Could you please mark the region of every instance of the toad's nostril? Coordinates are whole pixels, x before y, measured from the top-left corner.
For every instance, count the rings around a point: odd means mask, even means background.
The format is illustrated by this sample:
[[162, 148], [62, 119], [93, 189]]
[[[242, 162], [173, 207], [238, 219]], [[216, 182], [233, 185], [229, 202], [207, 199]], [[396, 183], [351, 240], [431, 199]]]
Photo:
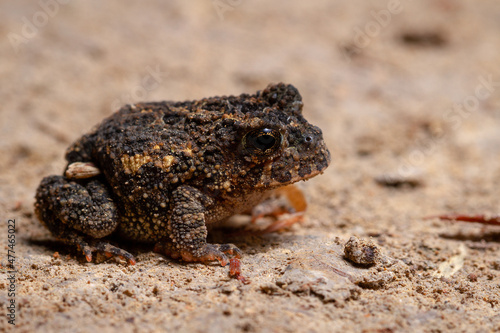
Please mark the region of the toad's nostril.
[[306, 135], [304, 139], [306, 143], [311, 143], [313, 140], [314, 139], [313, 136], [309, 135]]

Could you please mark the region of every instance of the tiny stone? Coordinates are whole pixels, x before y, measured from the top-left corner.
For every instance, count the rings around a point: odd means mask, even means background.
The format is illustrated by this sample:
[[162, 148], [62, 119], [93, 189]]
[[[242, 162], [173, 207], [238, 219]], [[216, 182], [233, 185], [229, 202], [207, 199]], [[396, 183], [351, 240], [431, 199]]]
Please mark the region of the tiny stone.
[[346, 258], [356, 264], [363, 265], [371, 265], [375, 264], [380, 261], [381, 253], [380, 255], [380, 250], [377, 245], [374, 244], [372, 240], [360, 240], [356, 237], [352, 236], [344, 246], [344, 254]]

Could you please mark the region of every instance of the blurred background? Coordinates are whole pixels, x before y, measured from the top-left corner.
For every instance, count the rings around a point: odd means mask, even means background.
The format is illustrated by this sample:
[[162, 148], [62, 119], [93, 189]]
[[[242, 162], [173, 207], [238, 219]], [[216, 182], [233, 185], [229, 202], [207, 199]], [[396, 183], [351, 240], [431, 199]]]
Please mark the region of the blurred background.
[[[303, 95], [305, 117], [323, 130], [326, 142], [332, 154], [332, 164], [324, 175], [305, 183], [304, 190], [311, 203], [305, 225], [294, 229], [295, 235], [314, 235], [374, 237], [395, 257], [415, 256], [423, 260], [435, 260], [431, 266], [418, 266], [424, 271], [444, 258], [415, 250], [415, 245], [429, 242], [451, 257], [463, 237], [473, 243], [498, 237], [497, 233], [483, 235], [477, 226], [423, 221], [424, 216], [456, 211], [473, 214], [499, 213], [500, 149], [500, 2], [495, 0], [476, 1], [470, 0], [301, 1], [227, 0], [155, 1], [2, 0], [0, 4], [0, 171], [0, 208], [2, 214], [20, 217], [22, 239], [48, 235], [32, 215], [33, 194], [41, 178], [50, 174], [60, 174], [65, 166], [64, 151], [75, 140], [124, 104], [141, 101], [189, 100], [218, 95], [236, 95], [264, 89], [270, 81], [292, 83]], [[489, 267], [487, 261], [499, 255], [494, 249], [489, 252], [472, 252], [476, 267]], [[24, 244], [21, 251], [50, 254], [50, 249]], [[429, 305], [435, 298], [429, 293]]]

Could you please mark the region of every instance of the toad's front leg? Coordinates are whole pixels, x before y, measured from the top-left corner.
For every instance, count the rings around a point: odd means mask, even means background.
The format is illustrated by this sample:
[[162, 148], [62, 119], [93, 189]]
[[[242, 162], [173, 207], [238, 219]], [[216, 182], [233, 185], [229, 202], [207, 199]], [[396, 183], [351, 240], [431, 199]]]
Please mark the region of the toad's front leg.
[[241, 257], [241, 251], [235, 246], [231, 244], [209, 244], [206, 242], [207, 234], [207, 229], [205, 223], [205, 214], [207, 214], [207, 207], [213, 204], [210, 198], [196, 189], [189, 186], [179, 186], [173, 193], [172, 197], [174, 204], [172, 212], [168, 222], [168, 233], [170, 239], [156, 244], [155, 251], [163, 253], [174, 258], [181, 258], [185, 261], [190, 262], [206, 262], [218, 260], [223, 267], [228, 264], [227, 254], [237, 257]]

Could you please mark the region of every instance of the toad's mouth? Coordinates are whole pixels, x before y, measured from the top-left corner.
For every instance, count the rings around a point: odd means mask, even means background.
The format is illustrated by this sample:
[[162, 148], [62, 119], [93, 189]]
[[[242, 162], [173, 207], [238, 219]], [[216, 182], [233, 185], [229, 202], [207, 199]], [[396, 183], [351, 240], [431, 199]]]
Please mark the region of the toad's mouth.
[[291, 164], [289, 168], [285, 168], [277, 170], [274, 167], [275, 163], [270, 163], [264, 166], [261, 178], [258, 187], [274, 188], [288, 185], [303, 180], [307, 180], [323, 173], [330, 163], [331, 160], [329, 151], [325, 149], [321, 151], [321, 153], [316, 155], [314, 159], [309, 163], [295, 163]]
[[[322, 170], [315, 170], [310, 173], [303, 176], [299, 176], [298, 174], [293, 175], [293, 173], [292, 172], [292, 176], [289, 180], [285, 181], [281, 181], [272, 179], [271, 182], [269, 182], [267, 186], [272, 187], [279, 187], [288, 185], [301, 181], [305, 181], [318, 175], [323, 173], [324, 169]], [[263, 184], [266, 184], [265, 180], [264, 182], [263, 180]]]

